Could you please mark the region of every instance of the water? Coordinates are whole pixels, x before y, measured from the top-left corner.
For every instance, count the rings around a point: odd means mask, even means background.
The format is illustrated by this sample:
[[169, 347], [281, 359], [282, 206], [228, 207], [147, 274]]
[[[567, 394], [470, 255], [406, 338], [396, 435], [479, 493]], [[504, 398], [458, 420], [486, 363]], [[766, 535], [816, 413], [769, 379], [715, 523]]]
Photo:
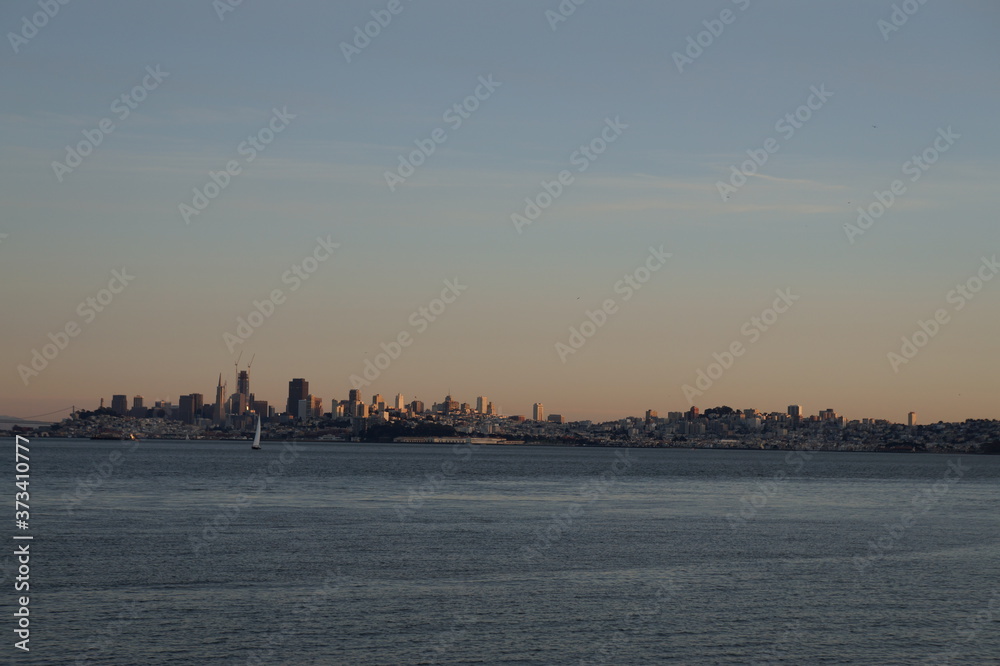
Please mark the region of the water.
[[[997, 512], [1000, 457], [820, 453], [807, 457], [768, 451], [656, 450], [538, 447], [478, 447], [413, 444], [299, 444], [296, 451], [270, 441], [254, 453], [245, 442], [109, 442], [32, 440], [31, 652], [17, 663], [160, 664], [552, 664], [945, 663], [932, 658], [948, 652], [952, 664], [998, 663], [1000, 649], [1000, 519]], [[108, 477], [90, 491], [78, 485], [100, 467]], [[906, 527], [898, 527], [917, 501], [917, 512]]]

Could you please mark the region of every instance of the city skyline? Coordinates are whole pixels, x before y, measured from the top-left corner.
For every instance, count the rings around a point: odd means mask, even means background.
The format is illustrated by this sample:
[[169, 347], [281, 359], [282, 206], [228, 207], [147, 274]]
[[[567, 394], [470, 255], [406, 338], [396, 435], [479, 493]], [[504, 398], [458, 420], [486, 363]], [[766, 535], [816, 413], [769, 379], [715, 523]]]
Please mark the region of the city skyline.
[[[525, 409], [504, 410], [502, 404], [495, 403], [480, 392], [466, 399], [458, 393], [447, 389], [440, 395], [433, 395], [428, 399], [405, 392], [384, 393], [395, 397], [390, 400], [384, 397], [381, 391], [350, 389], [341, 396], [315, 394], [309, 389], [313, 385], [308, 378], [292, 378], [286, 381], [287, 390], [276, 397], [269, 394], [264, 398], [256, 389], [243, 394], [252, 400], [244, 404], [246, 411], [255, 413], [255, 404], [260, 403], [271, 408], [276, 416], [283, 414], [297, 414], [297, 409], [292, 406], [292, 385], [297, 387], [297, 400], [309, 398], [322, 401], [322, 413], [332, 413], [333, 401], [343, 404], [355, 400], [366, 405], [376, 404], [375, 398], [381, 398], [387, 409], [400, 409], [399, 401], [404, 398], [403, 408], [408, 410], [413, 402], [421, 402], [428, 411], [441, 400], [458, 397], [455, 403], [466, 406], [475, 413], [488, 414], [487, 405], [497, 416], [508, 417], [521, 416], [529, 420], [545, 420], [550, 415], [563, 417], [567, 422], [580, 421], [602, 422], [639, 417], [644, 413], [655, 417], [657, 413], [688, 412], [693, 406], [697, 413], [713, 408], [730, 407], [736, 411], [754, 410], [762, 414], [780, 413], [805, 420], [815, 417], [824, 418], [824, 412], [834, 412], [846, 421], [877, 420], [914, 425], [918, 423], [919, 410], [908, 410], [901, 418], [883, 414], [846, 414], [834, 406], [817, 407], [813, 412], [799, 404], [789, 402], [784, 407], [766, 408], [751, 403], [708, 403], [685, 405], [637, 406], [630, 412], [607, 418], [596, 418], [566, 407], [554, 411], [545, 407], [546, 402], [530, 401]], [[151, 397], [146, 393], [113, 393], [108, 396], [98, 396], [66, 407], [52, 417], [57, 421], [66, 417], [64, 413], [72, 408], [91, 411], [101, 406], [117, 410], [114, 403], [115, 399], [124, 399], [124, 415], [128, 415], [135, 404], [148, 410], [158, 403], [167, 403], [184, 413], [183, 401], [193, 395], [201, 399], [210, 394], [203, 392], [181, 393], [174, 396]], [[216, 388], [216, 399], [210, 403], [216, 410], [212, 420], [218, 423], [229, 413], [233, 398], [241, 393], [228, 391], [228, 383], [220, 372]], [[250, 389], [250, 376], [246, 370], [239, 370], [240, 387]], [[18, 418], [47, 415], [26, 415], [4, 414]], [[949, 422], [959, 422], [976, 418], [971, 416]], [[948, 420], [934, 419], [923, 422], [930, 423]], [[220, 403], [223, 407], [221, 420], [218, 409]]]
[[497, 404], [528, 414], [537, 400], [571, 418], [614, 419], [639, 410], [729, 404], [781, 409], [790, 401], [897, 420], [913, 410], [929, 421], [998, 417], [1000, 396], [994, 365], [1000, 321], [1000, 230], [994, 220], [993, 184], [1000, 175], [997, 9], [990, 3], [920, 4], [915, 15], [893, 16], [893, 3], [653, 3], [579, 5], [568, 17], [533, 2], [515, 0], [498, 7], [446, 2], [428, 8], [406, 3], [384, 28], [370, 22], [384, 8], [302, 1], [293, 8], [243, 4], [219, 15], [210, 3], [142, 7], [111, 0], [92, 6], [65, 5], [41, 27], [22, 28], [26, 8], [10, 6], [0, 20], [16, 36], [3, 75], [12, 94], [0, 101], [6, 148], [0, 158], [8, 214], [0, 225], [0, 261], [10, 277], [0, 287], [8, 315], [0, 327], [8, 361], [0, 375], [0, 412], [33, 416], [122, 391], [178, 397], [195, 389], [211, 397], [218, 371], [233, 389], [232, 362], [258, 354], [253, 373], [274, 404], [287, 377], [312, 377], [319, 395], [344, 395], [360, 376], [371, 393], [490, 395]]

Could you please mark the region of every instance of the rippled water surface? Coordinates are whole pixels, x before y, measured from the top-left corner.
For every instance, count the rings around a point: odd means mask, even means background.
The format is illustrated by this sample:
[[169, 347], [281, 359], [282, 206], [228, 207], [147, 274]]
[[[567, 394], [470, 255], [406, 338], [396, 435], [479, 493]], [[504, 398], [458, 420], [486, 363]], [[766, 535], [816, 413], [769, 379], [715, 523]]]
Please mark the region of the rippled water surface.
[[[32, 651], [17, 663], [163, 664], [234, 663], [341, 664], [576, 664], [919, 663], [998, 664], [1000, 644], [1000, 457], [820, 453], [808, 456], [767, 451], [663, 450], [324, 443], [286, 445], [269, 441], [256, 453], [244, 442], [109, 442], [32, 440]], [[9, 556], [3, 571], [10, 585]]]

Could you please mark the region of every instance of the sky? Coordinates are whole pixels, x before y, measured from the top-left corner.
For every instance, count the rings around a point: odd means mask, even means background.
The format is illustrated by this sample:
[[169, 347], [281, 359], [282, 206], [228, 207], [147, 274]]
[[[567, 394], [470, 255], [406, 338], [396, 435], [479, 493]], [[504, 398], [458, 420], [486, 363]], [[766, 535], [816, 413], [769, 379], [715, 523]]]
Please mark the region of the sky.
[[0, 291], [2, 295], [0, 413], [26, 417], [75, 406], [90, 409], [117, 393], [171, 401], [194, 391], [212, 401], [220, 372], [232, 388], [238, 358], [257, 397], [281, 408], [290, 378], [303, 376], [326, 407], [353, 389], [432, 402], [486, 396], [507, 414], [530, 414], [533, 402], [570, 419], [604, 420], [718, 405], [783, 412], [788, 405], [901, 422], [914, 410], [922, 423], [1000, 417], [1000, 279], [994, 281], [1000, 238], [996, 217], [1000, 92], [1000, 6], [986, 0], [944, 2], [723, 0], [675, 2], [384, 0], [357, 2], [101, 1], [60, 5], [14, 0], [1, 7], [0, 124]]

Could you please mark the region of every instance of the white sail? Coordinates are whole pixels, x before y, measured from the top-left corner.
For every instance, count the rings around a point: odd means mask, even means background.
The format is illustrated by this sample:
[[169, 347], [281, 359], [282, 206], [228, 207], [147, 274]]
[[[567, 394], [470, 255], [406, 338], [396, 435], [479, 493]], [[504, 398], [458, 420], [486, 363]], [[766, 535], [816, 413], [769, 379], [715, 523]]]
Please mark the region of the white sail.
[[261, 447], [260, 440], [261, 442], [261, 423], [259, 415], [258, 417], [255, 436], [252, 445], [251, 449], [260, 449]]

